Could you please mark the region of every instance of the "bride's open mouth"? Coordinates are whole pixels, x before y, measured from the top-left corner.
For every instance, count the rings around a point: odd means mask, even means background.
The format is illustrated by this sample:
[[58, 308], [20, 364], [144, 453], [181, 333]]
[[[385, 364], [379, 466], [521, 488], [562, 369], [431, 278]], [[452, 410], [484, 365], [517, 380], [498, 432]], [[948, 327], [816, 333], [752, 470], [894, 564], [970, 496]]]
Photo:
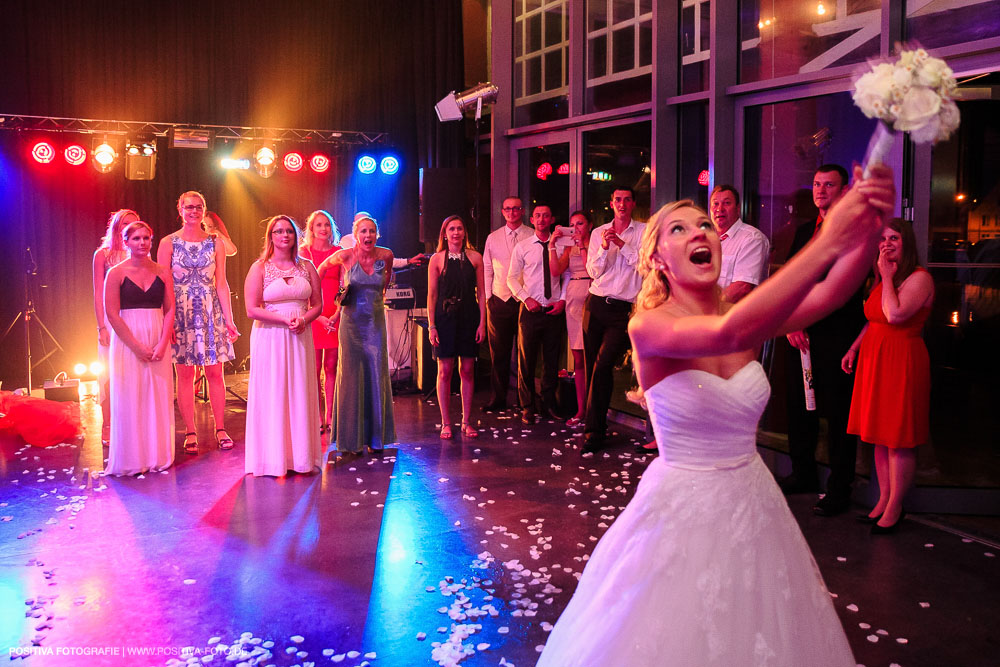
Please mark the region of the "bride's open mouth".
[[707, 247], [698, 247], [690, 254], [690, 261], [695, 264], [701, 265], [710, 264], [712, 260], [711, 250]]

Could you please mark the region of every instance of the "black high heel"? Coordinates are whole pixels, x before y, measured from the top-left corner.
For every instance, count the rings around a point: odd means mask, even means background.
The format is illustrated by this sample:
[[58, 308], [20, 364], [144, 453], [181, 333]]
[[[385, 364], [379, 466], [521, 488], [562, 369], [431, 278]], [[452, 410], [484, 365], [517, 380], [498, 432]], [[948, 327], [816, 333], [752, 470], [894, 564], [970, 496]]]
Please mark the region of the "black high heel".
[[897, 520], [889, 526], [883, 526], [877, 523], [873, 523], [871, 527], [871, 535], [882, 535], [894, 533], [899, 527], [906, 515], [906, 511], [902, 510]]
[[869, 524], [874, 524], [878, 522], [881, 518], [882, 515], [881, 512], [878, 516], [872, 517], [867, 514], [859, 514], [855, 515], [855, 520], [862, 523]]

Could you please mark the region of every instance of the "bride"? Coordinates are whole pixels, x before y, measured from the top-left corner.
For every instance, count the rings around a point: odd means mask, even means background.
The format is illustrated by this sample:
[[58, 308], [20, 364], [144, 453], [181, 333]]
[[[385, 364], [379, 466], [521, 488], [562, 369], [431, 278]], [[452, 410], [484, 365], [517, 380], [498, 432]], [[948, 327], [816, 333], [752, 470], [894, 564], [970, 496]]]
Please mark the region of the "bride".
[[892, 171], [879, 165], [865, 181], [856, 167], [854, 186], [829, 213], [814, 240], [774, 276], [735, 305], [723, 302], [717, 285], [721, 256], [720, 238], [705, 212], [686, 199], [663, 207], [648, 222], [638, 257], [643, 283], [629, 327], [637, 376], [648, 406], [661, 455], [645, 471], [634, 498], [597, 545], [573, 597], [550, 636], [538, 665], [630, 665], [767, 665], [854, 666], [856, 662], [812, 555], [776, 483], [756, 452], [756, 426], [770, 394], [765, 372], [755, 360], [757, 347], [769, 338], [803, 328], [838, 307], [851, 295], [871, 267], [883, 216], [891, 215], [894, 199]]

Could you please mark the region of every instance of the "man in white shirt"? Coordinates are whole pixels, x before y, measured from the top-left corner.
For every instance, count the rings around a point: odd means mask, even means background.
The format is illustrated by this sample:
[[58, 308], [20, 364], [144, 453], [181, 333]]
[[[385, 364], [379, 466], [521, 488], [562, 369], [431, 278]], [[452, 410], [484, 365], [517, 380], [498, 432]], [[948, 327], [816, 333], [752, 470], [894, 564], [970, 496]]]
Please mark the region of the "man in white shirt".
[[[512, 251], [507, 280], [508, 288], [521, 304], [518, 321], [518, 393], [522, 409], [521, 422], [533, 425], [536, 411], [546, 418], [563, 420], [558, 413], [556, 396], [559, 357], [565, 334], [565, 293], [568, 275], [552, 275], [549, 250], [550, 230], [554, 221], [549, 206], [539, 205], [533, 209], [531, 220], [535, 233], [519, 242]], [[535, 390], [535, 372], [540, 347], [543, 365], [540, 398]]]
[[483, 255], [487, 305], [487, 322], [488, 340], [492, 364], [491, 377], [492, 399], [483, 409], [488, 412], [506, 409], [510, 377], [511, 356], [517, 331], [520, 304], [506, 285], [512, 250], [523, 239], [533, 236], [533, 230], [523, 224], [523, 206], [520, 198], [511, 196], [504, 199], [501, 210], [506, 225], [490, 233], [486, 240]]
[[720, 236], [722, 255], [721, 269], [718, 284], [723, 290], [723, 298], [731, 303], [736, 303], [746, 295], [764, 279], [770, 250], [770, 243], [766, 236], [757, 229], [743, 222], [740, 218], [740, 200], [738, 192], [732, 185], [717, 185], [710, 194], [710, 214]]
[[635, 207], [635, 193], [630, 187], [616, 187], [610, 201], [615, 216], [612, 222], [598, 227], [591, 234], [586, 266], [592, 280], [583, 318], [585, 364], [587, 369], [588, 389], [586, 412], [584, 452], [596, 452], [604, 447], [607, 429], [607, 415], [613, 390], [613, 370], [630, 345], [627, 324], [642, 281], [637, 269], [639, 247], [645, 224], [632, 220], [632, 213]]

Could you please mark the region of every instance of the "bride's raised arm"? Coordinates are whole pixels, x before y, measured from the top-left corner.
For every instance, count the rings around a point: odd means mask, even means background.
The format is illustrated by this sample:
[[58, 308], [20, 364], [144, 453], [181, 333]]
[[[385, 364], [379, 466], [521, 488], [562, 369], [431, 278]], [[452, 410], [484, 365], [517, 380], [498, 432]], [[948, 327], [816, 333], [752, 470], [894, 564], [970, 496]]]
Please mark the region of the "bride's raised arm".
[[[755, 348], [778, 333], [796, 330], [819, 319], [843, 304], [863, 279], [874, 257], [877, 236], [882, 227], [882, 217], [891, 212], [895, 200], [891, 169], [874, 167], [870, 179], [861, 180], [860, 168], [855, 170], [856, 183], [831, 210], [818, 237], [790, 260], [786, 266], [726, 312], [693, 312], [678, 305], [662, 307], [640, 312], [630, 321], [629, 330], [637, 354], [671, 358], [691, 358], [721, 355]], [[654, 265], [646, 270], [662, 272], [662, 260], [651, 257]]]

